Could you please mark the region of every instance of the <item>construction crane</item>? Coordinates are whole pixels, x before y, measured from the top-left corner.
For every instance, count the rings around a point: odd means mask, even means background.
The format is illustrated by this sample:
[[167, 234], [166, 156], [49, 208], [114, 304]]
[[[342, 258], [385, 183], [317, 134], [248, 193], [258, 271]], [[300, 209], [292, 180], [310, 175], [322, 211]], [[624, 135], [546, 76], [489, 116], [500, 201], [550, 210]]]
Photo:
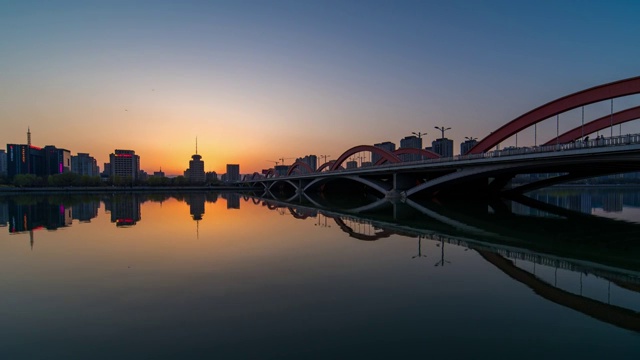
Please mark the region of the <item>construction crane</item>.
[[287, 158], [281, 157], [283, 158], [279, 158], [279, 159], [284, 166], [285, 164], [285, 160], [292, 159], [294, 158]]
[[275, 163], [275, 166], [278, 166], [280, 162], [279, 161], [267, 160], [266, 161]]

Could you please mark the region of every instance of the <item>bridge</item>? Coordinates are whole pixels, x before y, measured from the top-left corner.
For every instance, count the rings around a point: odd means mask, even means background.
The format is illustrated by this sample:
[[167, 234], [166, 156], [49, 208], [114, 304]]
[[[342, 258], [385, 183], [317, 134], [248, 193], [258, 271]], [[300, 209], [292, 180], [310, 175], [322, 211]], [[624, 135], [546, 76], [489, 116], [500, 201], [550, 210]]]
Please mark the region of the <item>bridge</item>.
[[[402, 199], [423, 196], [431, 197], [452, 196], [456, 197], [511, 195], [518, 194], [560, 183], [600, 176], [640, 170], [640, 134], [613, 135], [613, 126], [640, 118], [640, 106], [613, 113], [613, 106], [611, 114], [589, 121], [578, 127], [536, 146], [491, 150], [501, 142], [538, 123], [568, 111], [594, 103], [617, 98], [640, 93], [640, 76], [594, 87], [557, 99], [528, 112], [504, 125], [480, 141], [465, 154], [444, 158], [435, 153], [422, 149], [399, 149], [393, 152], [370, 145], [361, 145], [350, 148], [336, 159], [325, 163], [314, 169], [300, 160], [289, 166], [287, 173], [278, 176], [272, 168], [264, 174], [255, 173], [241, 180], [244, 185], [261, 188], [268, 193], [294, 194], [356, 192], [372, 193], [381, 198]], [[350, 157], [362, 152], [377, 156], [379, 160], [369, 166], [347, 169], [342, 166]], [[541, 173], [557, 175], [515, 187], [511, 186], [511, 179], [520, 174], [536, 174]], [[610, 136], [588, 139], [588, 135], [607, 129], [611, 129]], [[402, 161], [404, 154], [420, 155], [421, 161]]]

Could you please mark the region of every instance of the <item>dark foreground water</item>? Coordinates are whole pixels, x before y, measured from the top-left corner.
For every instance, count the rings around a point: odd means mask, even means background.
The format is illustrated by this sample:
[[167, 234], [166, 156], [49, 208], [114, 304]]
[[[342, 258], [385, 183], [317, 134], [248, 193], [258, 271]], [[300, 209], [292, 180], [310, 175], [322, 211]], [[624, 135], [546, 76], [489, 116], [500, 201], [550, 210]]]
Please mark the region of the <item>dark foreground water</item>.
[[217, 358], [221, 359], [394, 358], [640, 358], [640, 190], [560, 190], [554, 189], [514, 202], [497, 201], [489, 204], [385, 203], [371, 210], [360, 205], [336, 207], [329, 202], [292, 199], [297, 205], [233, 194], [37, 196], [0, 197], [0, 359], [152, 359]]

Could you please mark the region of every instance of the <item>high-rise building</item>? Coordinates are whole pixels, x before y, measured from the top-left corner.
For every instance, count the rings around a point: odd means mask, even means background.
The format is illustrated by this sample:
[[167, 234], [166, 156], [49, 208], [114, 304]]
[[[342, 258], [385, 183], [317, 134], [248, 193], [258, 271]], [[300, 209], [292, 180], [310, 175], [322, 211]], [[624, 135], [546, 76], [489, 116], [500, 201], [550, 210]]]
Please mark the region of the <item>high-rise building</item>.
[[[396, 150], [396, 144], [391, 142], [387, 141], [380, 143], [374, 144], [374, 147], [376, 147], [384, 149], [390, 152], [392, 152]], [[371, 158], [371, 162], [374, 164], [379, 160], [381, 159], [381, 156], [377, 154], [373, 153]]]
[[235, 182], [240, 180], [240, 175], [239, 164], [227, 164], [226, 168], [227, 170], [226, 177], [226, 181], [229, 182]]
[[40, 177], [44, 177], [47, 175], [46, 171], [45, 154], [42, 148], [29, 145], [19, 144], [7, 144], [7, 175], [10, 179], [19, 174], [31, 174]]
[[[400, 149], [407, 148], [411, 148], [422, 149], [422, 139], [423, 138], [411, 135], [404, 138], [400, 140]], [[417, 161], [421, 160], [421, 155], [417, 154], [403, 154], [399, 156], [402, 161]]]
[[6, 176], [7, 174], [7, 154], [5, 150], [1, 149], [0, 150], [0, 176]]
[[441, 139], [437, 139], [432, 142], [432, 151], [438, 154], [442, 157], [452, 157], [453, 155], [453, 140], [446, 138], [439, 138]]
[[138, 179], [140, 170], [140, 157], [132, 150], [122, 150], [116, 149], [114, 153], [110, 154], [110, 164], [111, 170], [110, 174], [112, 177], [117, 176], [121, 178], [129, 178], [134, 181]]
[[202, 158], [199, 154], [194, 154], [189, 162], [189, 167], [188, 178], [191, 183], [204, 183], [206, 179], [205, 175], [204, 166], [204, 162], [200, 159]]
[[106, 163], [102, 164], [104, 165], [103, 171], [101, 175], [105, 177], [110, 177], [111, 175], [111, 163]]
[[460, 144], [460, 155], [465, 155], [471, 148], [477, 144], [477, 140], [473, 139], [468, 139]]
[[91, 156], [87, 153], [78, 153], [77, 156], [71, 156], [71, 172], [85, 176], [92, 176], [90, 177], [100, 176], [99, 169], [96, 159]]
[[202, 158], [198, 153], [197, 136], [196, 141], [195, 153], [192, 157], [192, 160], [189, 161], [189, 168], [184, 172], [184, 176], [192, 183], [204, 183], [206, 179], [204, 168], [204, 162], [201, 160]]
[[[299, 162], [303, 162], [310, 166], [313, 170], [317, 169], [317, 156], [315, 155], [308, 155], [302, 158], [298, 158], [297, 157], [296, 162], [301, 161]], [[305, 170], [301, 169], [302, 170], [304, 171]]]
[[358, 167], [358, 165], [357, 161], [347, 161], [346, 164], [346, 169], [354, 169]]
[[46, 167], [46, 174], [51, 175], [60, 174], [71, 171], [71, 158], [70, 151], [65, 149], [59, 149], [52, 145], [48, 145], [44, 147]]

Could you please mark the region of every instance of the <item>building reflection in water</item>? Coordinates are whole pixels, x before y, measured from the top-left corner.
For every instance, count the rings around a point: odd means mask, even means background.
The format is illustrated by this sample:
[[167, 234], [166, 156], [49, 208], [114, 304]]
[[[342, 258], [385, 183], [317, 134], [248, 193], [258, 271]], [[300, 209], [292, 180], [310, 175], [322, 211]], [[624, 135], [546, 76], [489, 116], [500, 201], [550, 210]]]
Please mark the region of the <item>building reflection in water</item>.
[[191, 193], [185, 198], [186, 202], [189, 206], [191, 218], [196, 221], [196, 238], [199, 239], [199, 221], [202, 220], [203, 216], [205, 212], [205, 207], [206, 195], [203, 193]]
[[[617, 302], [621, 294], [640, 294], [640, 243], [636, 240], [640, 234], [640, 225], [591, 215], [594, 208], [616, 211], [627, 206], [636, 207], [640, 204], [640, 195], [633, 193], [546, 193], [534, 193], [529, 199], [488, 205], [422, 203], [410, 201], [403, 203], [381, 204], [380, 210], [368, 209], [361, 214], [333, 207], [321, 208], [307, 204], [291, 204], [278, 200], [254, 197], [244, 199], [249, 203], [304, 221], [310, 221], [321, 231], [332, 231], [336, 227], [347, 234], [348, 238], [360, 241], [376, 241], [394, 236], [410, 237], [416, 239], [417, 253], [411, 251], [410, 258], [432, 257], [427, 264], [439, 267], [457, 265], [446, 256], [445, 250], [456, 245], [477, 252], [486, 261], [513, 279], [526, 285], [543, 298], [620, 327], [640, 332], [640, 308], [630, 308]], [[0, 225], [7, 227], [10, 233], [29, 233], [32, 247], [34, 230], [43, 229], [53, 230], [71, 225], [73, 219], [86, 222], [97, 216], [100, 205], [98, 199], [82, 199], [69, 202], [75, 204], [67, 207], [62, 200], [44, 196], [0, 197]], [[101, 197], [116, 226], [130, 226], [141, 220], [141, 203], [145, 201], [161, 202], [171, 197], [167, 195], [118, 194]], [[190, 193], [171, 196], [187, 203], [198, 234], [199, 222], [204, 218], [206, 202], [215, 202], [219, 195], [215, 193]], [[223, 193], [228, 209], [239, 209], [241, 194]], [[585, 282], [601, 291], [588, 294], [582, 291]]]
[[[551, 189], [551, 190], [535, 192], [528, 195], [529, 197], [539, 201], [586, 214], [592, 214], [595, 209], [601, 209], [605, 212], [612, 213], [623, 211], [623, 207], [640, 207], [640, 194], [636, 191], [600, 191], [596, 190], [591, 192], [587, 191], [571, 192]], [[553, 216], [542, 210], [530, 207], [517, 203], [512, 203], [512, 209], [514, 213], [522, 215], [545, 216]]]
[[234, 193], [222, 193], [222, 197], [227, 201], [227, 209], [240, 209], [240, 194]]
[[205, 205], [206, 197], [204, 193], [194, 193], [188, 195], [185, 200], [188, 205], [190, 210], [190, 214], [194, 220], [199, 221], [197, 220], [202, 220], [202, 216], [205, 212]]
[[90, 220], [98, 216], [98, 211], [100, 207], [100, 202], [96, 200], [94, 201], [90, 201], [82, 202], [75, 204], [71, 206], [72, 212], [72, 218], [81, 222], [85, 222], [87, 223], [92, 221]]
[[105, 205], [105, 210], [110, 214], [112, 223], [116, 223], [117, 227], [126, 226], [134, 226], [137, 222], [141, 220], [141, 208], [140, 204], [142, 200], [138, 194], [118, 194], [103, 198], [103, 201]]
[[[446, 256], [444, 247], [452, 245], [475, 251], [486, 261], [514, 280], [523, 284], [545, 299], [622, 328], [640, 332], [640, 304], [629, 306], [628, 298], [640, 298], [640, 245], [637, 241], [640, 225], [591, 215], [591, 205], [615, 210], [622, 203], [623, 195], [593, 196], [544, 196], [549, 203], [541, 203], [534, 199], [526, 204], [510, 202], [501, 207], [482, 206], [472, 207], [465, 203], [458, 208], [432, 204], [426, 205], [415, 204], [412, 212], [402, 208], [403, 218], [399, 219], [390, 214], [388, 210], [355, 215], [349, 210], [339, 210], [334, 207], [319, 209], [310, 204], [288, 203], [274, 199], [260, 198], [265, 208], [303, 220], [310, 216], [303, 215], [316, 212], [315, 226], [322, 228], [333, 222], [351, 238], [364, 241], [376, 241], [393, 235], [417, 238], [418, 253], [411, 258], [425, 257], [425, 242], [430, 243], [437, 251], [434, 267], [455, 266]], [[583, 292], [583, 282], [589, 282], [590, 293]], [[633, 197], [635, 206], [639, 197]]]
[[5, 202], [1, 202], [0, 200], [0, 227], [6, 227], [9, 221], [9, 215], [8, 204]]
[[8, 225], [9, 233], [14, 234], [25, 233], [29, 233], [30, 243], [30, 247], [33, 249], [35, 238], [34, 231], [44, 229], [52, 231], [72, 225], [72, 208], [59, 202], [49, 202], [48, 197], [40, 197], [36, 198], [28, 197], [10, 197], [0, 204], [0, 221], [3, 228]]

